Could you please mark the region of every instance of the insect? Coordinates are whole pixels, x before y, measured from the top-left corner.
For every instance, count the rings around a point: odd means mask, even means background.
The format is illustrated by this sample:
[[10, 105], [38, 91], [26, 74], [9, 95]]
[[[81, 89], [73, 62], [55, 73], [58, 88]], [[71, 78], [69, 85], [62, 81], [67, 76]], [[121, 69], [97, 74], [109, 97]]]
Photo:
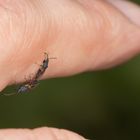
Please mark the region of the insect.
[[26, 80], [26, 82], [19, 86], [19, 89], [18, 87], [17, 92], [9, 94], [2, 94], [8, 96], [16, 94], [18, 94], [30, 91], [31, 90], [36, 87], [39, 83], [38, 84], [38, 79], [41, 78], [39, 77], [43, 75], [45, 71], [48, 67], [49, 59], [57, 59], [55, 58], [49, 58], [47, 53], [43, 53], [45, 54], [45, 58], [40, 66], [40, 67], [37, 72], [33, 78], [30, 77], [30, 80]]
[[40, 67], [37, 72], [35, 76], [35, 79], [41, 78], [39, 77], [42, 76], [47, 68], [48, 68], [49, 59], [57, 59], [54, 57], [49, 58], [47, 53], [43, 53], [45, 54], [45, 58], [40, 66]]

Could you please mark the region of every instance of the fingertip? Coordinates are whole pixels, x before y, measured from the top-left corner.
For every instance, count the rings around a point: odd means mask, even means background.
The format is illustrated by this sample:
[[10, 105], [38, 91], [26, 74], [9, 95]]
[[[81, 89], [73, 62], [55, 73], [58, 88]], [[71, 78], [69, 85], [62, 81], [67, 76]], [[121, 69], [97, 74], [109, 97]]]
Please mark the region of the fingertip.
[[73, 132], [66, 130], [53, 128], [43, 127], [42, 128], [38, 128], [30, 130], [31, 129], [1, 129], [0, 132], [0, 140], [28, 140], [26, 139], [32, 140], [36, 140], [34, 139], [41, 140], [47, 140], [45, 139], [50, 140], [87, 140], [85, 139], [81, 136]]

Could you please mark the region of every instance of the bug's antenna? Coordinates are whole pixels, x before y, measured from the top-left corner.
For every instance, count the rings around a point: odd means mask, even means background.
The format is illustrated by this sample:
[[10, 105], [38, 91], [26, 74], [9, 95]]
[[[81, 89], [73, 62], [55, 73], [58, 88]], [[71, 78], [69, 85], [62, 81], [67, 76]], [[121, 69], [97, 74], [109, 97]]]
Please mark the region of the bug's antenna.
[[57, 57], [49, 57], [51, 58], [47, 58], [50, 59], [57, 59]]
[[6, 93], [0, 94], [6, 96], [11, 96], [17, 94], [16, 92], [12, 93], [9, 93], [11, 94]]

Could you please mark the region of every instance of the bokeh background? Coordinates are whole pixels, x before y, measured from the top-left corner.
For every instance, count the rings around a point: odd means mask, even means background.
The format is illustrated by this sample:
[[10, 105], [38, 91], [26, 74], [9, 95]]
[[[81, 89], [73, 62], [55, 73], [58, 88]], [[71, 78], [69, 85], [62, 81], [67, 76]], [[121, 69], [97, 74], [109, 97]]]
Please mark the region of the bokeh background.
[[[94, 139], [99, 140], [132, 140], [140, 139], [140, 75], [140, 56], [139, 56], [122, 65], [112, 69], [104, 71], [87, 73], [82, 74], [71, 77], [65, 78], [50, 79], [40, 82], [40, 85], [36, 89], [29, 93], [21, 95], [4, 97], [5, 96], [0, 96], [0, 128], [33, 128], [37, 127], [46, 126], [62, 128], [68, 129], [76, 132], [92, 140]], [[13, 91], [13, 87], [9, 87], [5, 92]], [[140, 0], [134, 1], [140, 4]]]

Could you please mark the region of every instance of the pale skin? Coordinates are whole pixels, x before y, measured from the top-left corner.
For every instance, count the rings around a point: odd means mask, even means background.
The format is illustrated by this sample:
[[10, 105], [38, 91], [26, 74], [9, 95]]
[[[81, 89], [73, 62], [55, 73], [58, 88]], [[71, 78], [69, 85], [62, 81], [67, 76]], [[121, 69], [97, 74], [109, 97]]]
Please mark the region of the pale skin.
[[[7, 86], [14, 83], [24, 82], [26, 77], [36, 72], [39, 66], [35, 64], [42, 62], [45, 52], [49, 53], [49, 57], [57, 57], [57, 60], [50, 60], [49, 67], [46, 73], [41, 78], [48, 78], [65, 76], [69, 76], [81, 72], [99, 70], [110, 68], [126, 61], [140, 53], [140, 7], [129, 2], [121, 0], [56, 0], [14, 0], [10, 1], [6, 0], [0, 0], [0, 53], [1, 51], [0, 60], [0, 89], [1, 91]], [[13, 140], [20, 138], [20, 140], [28, 139], [32, 140], [36, 139], [41, 140], [45, 139], [50, 140], [83, 140], [84, 138], [70, 131], [45, 127], [47, 128], [40, 128], [32, 130], [24, 129], [17, 129], [19, 130], [12, 129], [0, 130], [0, 139]]]

